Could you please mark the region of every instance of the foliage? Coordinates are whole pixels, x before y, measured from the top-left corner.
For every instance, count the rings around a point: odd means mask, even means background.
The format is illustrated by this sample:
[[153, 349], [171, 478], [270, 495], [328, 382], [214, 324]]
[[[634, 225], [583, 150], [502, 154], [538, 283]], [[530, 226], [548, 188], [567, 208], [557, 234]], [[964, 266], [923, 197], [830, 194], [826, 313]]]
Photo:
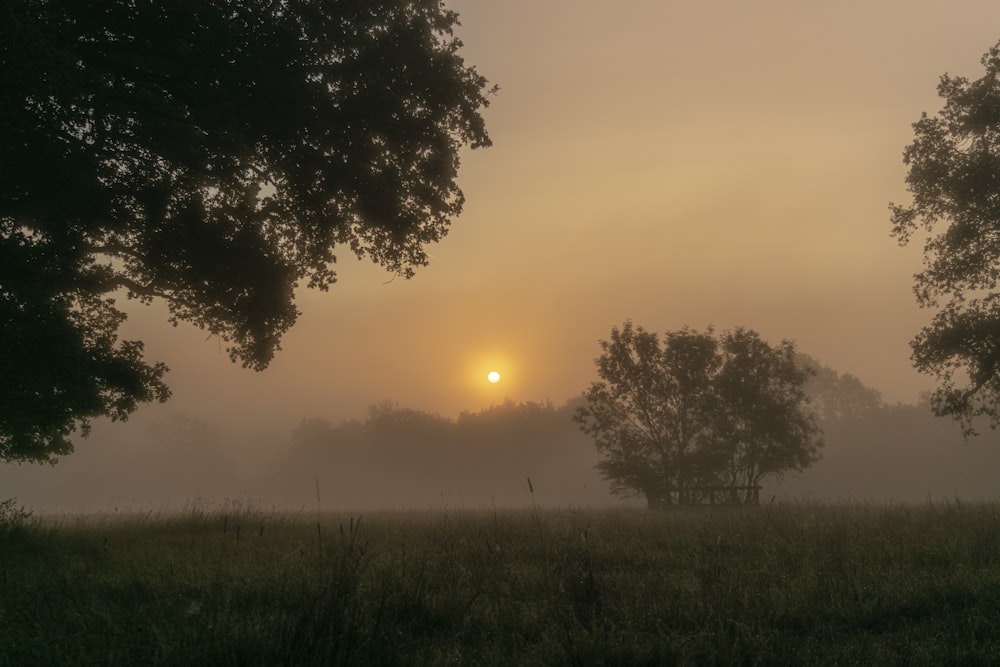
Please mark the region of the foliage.
[[849, 373], [840, 373], [834, 369], [822, 364], [810, 355], [799, 353], [796, 357], [796, 364], [807, 372], [809, 376], [804, 386], [804, 390], [809, 399], [810, 406], [819, 421], [824, 423], [859, 420], [874, 414], [884, 406], [881, 394], [877, 389], [864, 385], [859, 378]]
[[755, 332], [740, 328], [721, 334], [719, 341], [722, 363], [713, 383], [716, 406], [713, 422], [712, 442], [705, 445], [711, 458], [721, 455], [721, 474], [711, 481], [744, 491], [737, 497], [744, 502], [756, 502], [757, 487], [765, 476], [775, 476], [789, 470], [803, 471], [818, 459], [820, 430], [807, 400], [804, 385], [810, 373], [797, 365], [794, 345], [787, 339], [772, 347]]
[[438, 0], [388, 0], [328, 2], [249, 0], [173, 4], [147, 0], [24, 1], [0, 5], [0, 60], [5, 88], [0, 103], [0, 358], [0, 459], [43, 462], [72, 451], [67, 435], [99, 415], [123, 420], [142, 402], [167, 399], [163, 363], [146, 363], [141, 342], [117, 339], [124, 316], [115, 299], [165, 300], [173, 322], [188, 321], [228, 341], [231, 359], [256, 370], [266, 367], [297, 315], [293, 294], [300, 285], [326, 290], [335, 280], [335, 249], [341, 248], [407, 277], [427, 262], [426, 245], [440, 240], [464, 203], [456, 178], [461, 148], [490, 145], [480, 112], [490, 95], [486, 80], [464, 62], [453, 30], [458, 18]]
[[996, 504], [915, 506], [797, 506], [662, 513], [615, 511], [391, 513], [310, 517], [268, 514], [248, 508], [194, 509], [184, 516], [110, 516], [58, 521], [23, 539], [0, 541], [5, 576], [0, 578], [0, 641], [9, 664], [296, 664], [678, 664], [683, 665], [996, 664], [1000, 645], [996, 611], [1000, 603], [1000, 535]]
[[603, 459], [597, 466], [616, 494], [644, 496], [650, 507], [698, 501], [703, 490], [725, 485], [732, 501], [756, 502], [756, 488], [763, 477], [806, 468], [815, 459], [820, 443], [818, 429], [802, 388], [809, 373], [796, 366], [794, 345], [787, 341], [773, 347], [750, 330], [739, 328], [715, 336], [711, 329], [701, 333], [688, 328], [665, 333], [662, 344], [658, 336], [628, 321], [620, 328], [612, 328], [610, 340], [601, 341], [602, 354], [596, 361], [599, 378], [585, 393], [587, 404], [577, 410], [575, 418], [583, 431], [592, 437]]
[[936, 116], [923, 115], [913, 126], [915, 139], [904, 151], [903, 161], [908, 167], [906, 182], [913, 201], [909, 206], [891, 205], [892, 234], [904, 246], [920, 232], [925, 232], [923, 270], [916, 275], [914, 291], [920, 307], [937, 309], [930, 324], [922, 329], [911, 343], [913, 363], [919, 370], [937, 377], [938, 387], [931, 400], [936, 414], [956, 417], [967, 436], [975, 434], [973, 419], [984, 415], [994, 427], [1000, 422], [1000, 295], [997, 291], [1000, 267], [1000, 43], [981, 58], [986, 73], [977, 80], [943, 74], [937, 89], [945, 104]]
[[531, 476], [540, 502], [546, 506], [606, 502], [610, 499], [593, 469], [596, 459], [593, 449], [572, 422], [572, 408], [545, 403], [516, 403], [509, 401], [478, 412], [464, 412], [454, 420], [385, 402], [370, 409], [365, 421], [349, 420], [335, 426], [322, 419], [303, 420], [293, 433], [288, 458], [269, 481], [274, 494], [290, 504], [309, 501], [300, 488], [304, 480], [319, 480], [327, 501], [349, 507], [426, 507], [484, 505], [523, 506], [531, 497], [525, 481]]

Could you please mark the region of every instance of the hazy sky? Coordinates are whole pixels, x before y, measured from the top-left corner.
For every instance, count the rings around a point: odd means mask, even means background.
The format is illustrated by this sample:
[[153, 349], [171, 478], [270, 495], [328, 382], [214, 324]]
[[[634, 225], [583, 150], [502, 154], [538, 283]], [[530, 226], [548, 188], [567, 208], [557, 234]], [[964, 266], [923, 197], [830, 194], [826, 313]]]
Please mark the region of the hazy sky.
[[[720, 1], [454, 0], [447, 4], [461, 14], [465, 60], [502, 88], [486, 115], [494, 147], [465, 154], [460, 180], [468, 203], [446, 240], [431, 249], [432, 263], [408, 282], [341, 253], [340, 282], [327, 293], [301, 293], [303, 315], [269, 370], [258, 374], [232, 365], [217, 342], [188, 326], [170, 328], [160, 307], [138, 309], [125, 332], [145, 338], [150, 357], [168, 362], [174, 397], [164, 410], [293, 424], [303, 417], [360, 418], [368, 405], [384, 400], [449, 416], [505, 400], [566, 401], [592, 381], [599, 340], [628, 317], [649, 329], [749, 326], [770, 340], [793, 339], [801, 350], [882, 390], [889, 401], [912, 401], [931, 383], [910, 369], [908, 341], [929, 315], [914, 306], [910, 278], [920, 265], [919, 247], [899, 248], [890, 237], [887, 204], [907, 201], [901, 155], [921, 111], [937, 111], [936, 84], [942, 72], [979, 77], [981, 55], [1000, 38], [1000, 5], [993, 0]], [[497, 386], [485, 381], [490, 369], [503, 374]]]

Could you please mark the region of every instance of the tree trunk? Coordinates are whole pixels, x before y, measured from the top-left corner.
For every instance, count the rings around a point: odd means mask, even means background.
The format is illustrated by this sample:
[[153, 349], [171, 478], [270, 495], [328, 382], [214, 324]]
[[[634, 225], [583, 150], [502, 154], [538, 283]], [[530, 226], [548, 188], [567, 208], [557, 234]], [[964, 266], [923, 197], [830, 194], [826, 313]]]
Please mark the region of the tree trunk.
[[648, 509], [662, 509], [672, 505], [672, 500], [669, 493], [665, 494], [659, 491], [647, 491], [645, 494]]

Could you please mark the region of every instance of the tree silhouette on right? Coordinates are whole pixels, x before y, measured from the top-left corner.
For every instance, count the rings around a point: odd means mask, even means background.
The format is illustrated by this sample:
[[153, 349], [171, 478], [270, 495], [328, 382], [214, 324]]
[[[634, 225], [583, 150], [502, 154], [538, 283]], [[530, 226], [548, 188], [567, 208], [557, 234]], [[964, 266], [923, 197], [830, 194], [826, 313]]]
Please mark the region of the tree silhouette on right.
[[933, 117], [924, 113], [914, 125], [914, 140], [904, 151], [903, 161], [909, 170], [905, 180], [913, 202], [908, 206], [890, 204], [893, 237], [906, 246], [918, 234], [924, 237], [924, 267], [915, 277], [914, 293], [920, 307], [937, 310], [932, 319], [911, 341], [914, 367], [936, 378], [939, 385], [930, 400], [936, 414], [956, 418], [966, 437], [975, 435], [974, 420], [985, 416], [993, 429], [1000, 423], [1000, 294], [996, 293], [1000, 274], [1000, 42], [981, 58], [986, 74], [975, 80], [944, 74], [937, 88], [945, 106]]

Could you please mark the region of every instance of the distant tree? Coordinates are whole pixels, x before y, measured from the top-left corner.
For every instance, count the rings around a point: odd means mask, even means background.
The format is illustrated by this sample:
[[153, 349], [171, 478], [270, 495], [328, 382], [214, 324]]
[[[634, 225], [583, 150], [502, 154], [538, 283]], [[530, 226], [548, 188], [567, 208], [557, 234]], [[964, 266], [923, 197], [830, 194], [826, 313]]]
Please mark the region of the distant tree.
[[143, 402], [168, 399], [164, 364], [145, 362], [142, 342], [117, 339], [124, 316], [115, 299], [165, 300], [173, 322], [188, 321], [227, 341], [231, 358], [254, 370], [265, 368], [298, 315], [293, 296], [300, 285], [326, 290], [333, 282], [337, 247], [408, 277], [427, 261], [425, 246], [442, 238], [464, 201], [456, 180], [461, 148], [490, 145], [481, 112], [491, 92], [485, 79], [463, 61], [454, 31], [458, 18], [438, 0], [372, 0], [364, 2], [293, 0], [206, 0], [189, 4], [150, 0], [24, 0], [0, 4], [0, 230], [0, 461], [50, 461], [73, 450], [68, 437], [78, 427], [86, 434], [91, 417], [125, 418]]
[[914, 125], [915, 139], [904, 151], [904, 163], [909, 167], [906, 182], [913, 201], [909, 207], [891, 204], [892, 234], [904, 246], [919, 232], [924, 231], [924, 269], [915, 276], [915, 295], [920, 306], [937, 310], [930, 324], [922, 329], [911, 343], [915, 368], [936, 377], [939, 385], [931, 400], [935, 413], [956, 418], [967, 436], [974, 435], [973, 420], [984, 415], [995, 428], [1000, 422], [1000, 293], [996, 292], [1000, 275], [1000, 43], [981, 58], [986, 74], [977, 80], [943, 75], [937, 89], [945, 104], [936, 116], [923, 115]]
[[[302, 420], [292, 433], [290, 445], [292, 450], [298, 455], [314, 455], [322, 450], [330, 441], [334, 440], [334, 427], [327, 420], [320, 418], [308, 418]], [[356, 431], [360, 431], [360, 424], [356, 422], [346, 422], [343, 426], [353, 426]]]
[[804, 389], [814, 413], [821, 422], [850, 421], [861, 419], [879, 410], [883, 405], [881, 394], [878, 390], [864, 385], [860, 379], [848, 373], [839, 373], [834, 369], [824, 365], [809, 355], [798, 353], [796, 357], [796, 364], [809, 374]]
[[[662, 339], [628, 321], [620, 328], [612, 328], [610, 340], [601, 341], [602, 355], [596, 360], [599, 379], [585, 392], [586, 404], [578, 409], [574, 417], [584, 432], [591, 436], [603, 458], [597, 467], [617, 495], [643, 495], [650, 507], [695, 501], [706, 486], [725, 485], [736, 493], [738, 486], [755, 486], [765, 476], [808, 466], [821, 443], [802, 388], [808, 374], [794, 364], [794, 346], [787, 341], [773, 348], [752, 331], [739, 328], [716, 337], [711, 329], [701, 333], [687, 328], [666, 333]], [[738, 501], [756, 501], [756, 496], [743, 494]]]
[[[350, 505], [362, 501], [376, 508], [397, 503], [410, 507], [441, 503], [500, 505], [523, 507], [533, 500], [532, 493], [544, 504], [560, 506], [608, 502], [609, 498], [594, 469], [596, 454], [573, 421], [570, 406], [557, 407], [551, 403], [516, 403], [509, 401], [475, 412], [463, 412], [454, 420], [384, 401], [371, 407], [364, 421], [350, 420], [334, 426], [322, 419], [304, 420], [294, 431], [285, 464], [277, 467], [274, 481], [287, 489], [281, 494], [298, 495], [305, 480], [310, 488], [318, 476], [325, 498], [336, 498]], [[527, 485], [527, 478], [533, 479], [534, 492]]]
[[379, 447], [394, 451], [405, 451], [412, 452], [420, 449], [417, 443], [439, 443], [448, 436], [452, 422], [448, 419], [429, 412], [400, 407], [391, 401], [384, 401], [369, 408], [368, 417], [364, 424], [364, 429], [369, 446]]

